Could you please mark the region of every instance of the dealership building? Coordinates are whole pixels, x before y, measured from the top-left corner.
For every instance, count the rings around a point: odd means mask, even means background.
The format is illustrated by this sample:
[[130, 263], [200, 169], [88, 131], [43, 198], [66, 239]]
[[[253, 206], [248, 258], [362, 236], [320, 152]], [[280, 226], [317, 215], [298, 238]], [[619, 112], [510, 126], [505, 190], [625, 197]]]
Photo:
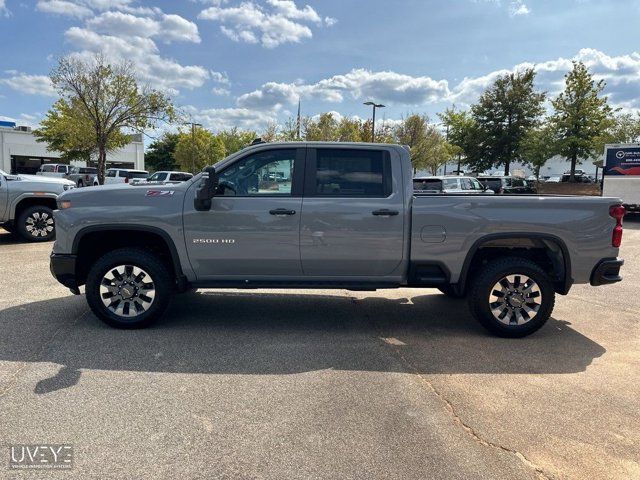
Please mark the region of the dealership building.
[[[13, 122], [0, 121], [0, 170], [13, 174], [35, 174], [42, 164], [53, 163], [69, 163], [74, 166], [87, 166], [85, 162], [68, 162], [60, 159], [60, 153], [48, 150], [46, 143], [38, 143], [30, 127], [18, 126]], [[141, 134], [131, 135], [131, 142], [122, 148], [115, 151], [107, 153], [107, 168], [115, 167], [144, 170], [144, 146]]]

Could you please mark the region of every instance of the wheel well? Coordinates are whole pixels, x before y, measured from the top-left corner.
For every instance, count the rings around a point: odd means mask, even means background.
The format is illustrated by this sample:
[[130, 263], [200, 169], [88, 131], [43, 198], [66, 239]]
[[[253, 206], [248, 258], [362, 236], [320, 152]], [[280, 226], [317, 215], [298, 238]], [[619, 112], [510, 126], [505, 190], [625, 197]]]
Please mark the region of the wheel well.
[[557, 293], [566, 294], [571, 286], [568, 282], [570, 275], [570, 267], [568, 255], [564, 247], [556, 240], [544, 237], [516, 236], [518, 237], [496, 238], [482, 242], [475, 250], [466, 268], [466, 273], [463, 278], [464, 284], [473, 277], [485, 264], [492, 260], [507, 257], [521, 257], [532, 261], [539, 265], [544, 271], [548, 272]]
[[109, 252], [120, 248], [133, 247], [140, 247], [158, 256], [175, 279], [182, 276], [176, 254], [161, 234], [148, 231], [123, 229], [125, 230], [100, 230], [88, 232], [81, 237], [74, 250], [77, 256], [76, 263], [76, 279], [79, 285], [83, 285], [86, 281], [88, 272], [97, 259]]
[[30, 197], [22, 200], [17, 204], [15, 210], [14, 219], [16, 222], [21, 213], [27, 208], [34, 206], [45, 206], [53, 210], [57, 209], [56, 200], [53, 198], [49, 198], [45, 197], [41, 198], [35, 197]]

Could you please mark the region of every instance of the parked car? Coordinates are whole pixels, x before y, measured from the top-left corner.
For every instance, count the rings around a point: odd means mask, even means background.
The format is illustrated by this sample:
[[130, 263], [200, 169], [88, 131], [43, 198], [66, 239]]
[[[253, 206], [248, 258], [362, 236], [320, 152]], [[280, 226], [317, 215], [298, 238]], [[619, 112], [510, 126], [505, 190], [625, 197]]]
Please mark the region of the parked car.
[[131, 183], [135, 184], [150, 183], [176, 183], [186, 181], [192, 178], [193, 174], [185, 172], [175, 171], [159, 171], [154, 173], [145, 179], [134, 178]]
[[531, 184], [530, 184], [524, 179], [520, 177], [510, 176], [478, 176], [477, 180], [487, 188], [492, 190], [497, 194], [534, 194], [535, 190]]
[[550, 183], [560, 183], [561, 181], [561, 177], [559, 176], [551, 176], [546, 179], [545, 182]]
[[[138, 328], [150, 325], [166, 311], [173, 293], [195, 288], [327, 288], [367, 290], [402, 287], [439, 288], [449, 296], [467, 296], [471, 312], [491, 332], [506, 337], [523, 337], [541, 328], [552, 314], [556, 293], [567, 294], [573, 284], [599, 285], [618, 282], [623, 261], [618, 258], [624, 211], [617, 198], [549, 196], [545, 197], [469, 194], [424, 194], [413, 191], [410, 153], [400, 145], [305, 142], [257, 144], [232, 155], [188, 181], [156, 188], [119, 188], [112, 186], [66, 192], [58, 200], [58, 233], [50, 261], [53, 275], [76, 294], [84, 284], [88, 303], [95, 314], [107, 324], [121, 328]], [[254, 188], [257, 182], [267, 171], [294, 171], [291, 184], [281, 185], [277, 193]], [[188, 298], [181, 305], [188, 310]]]
[[97, 176], [98, 172], [97, 168], [89, 167], [72, 167], [70, 171], [64, 178], [73, 181], [77, 187], [93, 186], [97, 186], [99, 184]]
[[492, 194], [493, 192], [485, 188], [475, 177], [446, 175], [448, 176], [435, 176], [414, 178], [413, 182], [414, 190], [418, 192], [443, 193], [457, 193], [461, 194], [480, 193], [485, 193]]
[[40, 168], [35, 174], [39, 176], [53, 177], [57, 177], [62, 178], [69, 174], [72, 166], [65, 164], [42, 164]]
[[[575, 176], [575, 183], [594, 183], [594, 182], [588, 175], [581, 173], [576, 172]], [[564, 174], [561, 178], [560, 182], [565, 183], [570, 181], [571, 174]]]
[[51, 240], [55, 237], [55, 225], [53, 212], [56, 208], [56, 200], [60, 194], [75, 187], [73, 182], [62, 178], [28, 175], [10, 175], [0, 170], [0, 226], [12, 233], [18, 233], [23, 239], [33, 242], [39, 242]]
[[117, 168], [111, 168], [107, 170], [105, 177], [105, 184], [126, 183], [130, 183], [134, 179], [145, 179], [149, 176], [149, 172], [142, 170], [123, 169]]

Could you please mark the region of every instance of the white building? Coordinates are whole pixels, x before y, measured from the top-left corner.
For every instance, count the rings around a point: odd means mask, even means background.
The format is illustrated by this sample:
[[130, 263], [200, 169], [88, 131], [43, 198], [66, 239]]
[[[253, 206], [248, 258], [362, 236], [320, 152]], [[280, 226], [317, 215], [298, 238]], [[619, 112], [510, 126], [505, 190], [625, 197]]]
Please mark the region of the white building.
[[[49, 151], [46, 144], [38, 142], [29, 127], [17, 127], [11, 122], [0, 122], [0, 170], [10, 173], [34, 174], [44, 163], [69, 163], [60, 160], [60, 153]], [[107, 154], [107, 168], [114, 167], [137, 169], [144, 170], [144, 147], [142, 135], [133, 135], [131, 143], [116, 151]], [[86, 166], [84, 162], [70, 162], [75, 166]]]

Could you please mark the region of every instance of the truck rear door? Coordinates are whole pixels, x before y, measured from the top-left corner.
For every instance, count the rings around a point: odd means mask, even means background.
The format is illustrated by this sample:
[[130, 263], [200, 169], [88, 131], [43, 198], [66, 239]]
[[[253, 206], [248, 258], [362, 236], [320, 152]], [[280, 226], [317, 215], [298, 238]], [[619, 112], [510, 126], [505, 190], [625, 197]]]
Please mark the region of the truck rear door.
[[384, 149], [342, 146], [334, 148], [328, 147], [308, 148], [300, 236], [300, 251], [303, 271], [306, 276], [391, 276], [403, 260], [405, 210], [403, 189], [393, 179], [402, 179], [400, 159], [392, 158], [395, 152]]

